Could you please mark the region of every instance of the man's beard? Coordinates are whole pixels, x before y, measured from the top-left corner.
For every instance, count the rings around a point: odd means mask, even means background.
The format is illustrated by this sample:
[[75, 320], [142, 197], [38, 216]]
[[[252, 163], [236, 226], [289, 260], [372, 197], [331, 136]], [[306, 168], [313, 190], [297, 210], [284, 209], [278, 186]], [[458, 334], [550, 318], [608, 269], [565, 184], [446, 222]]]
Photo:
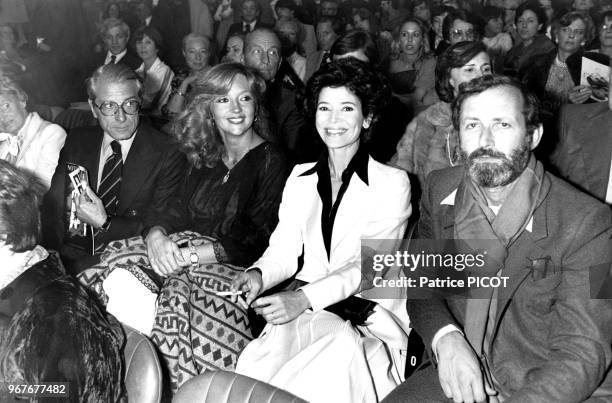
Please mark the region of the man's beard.
[[[527, 137], [521, 147], [513, 150], [509, 158], [505, 154], [494, 149], [484, 148], [479, 148], [466, 157], [462, 151], [462, 160], [465, 161], [471, 178], [478, 185], [485, 188], [501, 187], [510, 184], [520, 176], [527, 166], [531, 152], [531, 139]], [[475, 162], [476, 159], [483, 156], [499, 158], [501, 162]]]

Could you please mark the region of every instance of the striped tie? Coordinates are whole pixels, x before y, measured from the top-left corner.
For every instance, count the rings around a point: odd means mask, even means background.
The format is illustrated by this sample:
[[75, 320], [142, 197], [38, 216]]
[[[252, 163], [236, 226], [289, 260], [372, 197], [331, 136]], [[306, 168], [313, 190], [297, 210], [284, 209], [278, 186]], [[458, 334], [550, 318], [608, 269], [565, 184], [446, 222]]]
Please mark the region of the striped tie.
[[115, 215], [118, 207], [122, 175], [123, 162], [120, 144], [115, 140], [111, 142], [112, 153], [107, 159], [103, 169], [100, 183], [98, 187], [98, 194], [104, 205], [107, 215]]

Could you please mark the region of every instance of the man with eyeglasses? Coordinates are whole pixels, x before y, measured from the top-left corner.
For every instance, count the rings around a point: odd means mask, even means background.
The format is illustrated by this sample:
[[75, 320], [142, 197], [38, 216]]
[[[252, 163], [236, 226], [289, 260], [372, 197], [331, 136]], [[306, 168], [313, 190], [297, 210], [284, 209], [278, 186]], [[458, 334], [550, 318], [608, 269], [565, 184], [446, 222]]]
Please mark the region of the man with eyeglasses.
[[[58, 250], [67, 269], [73, 275], [100, 261], [98, 257], [110, 241], [137, 236], [153, 216], [162, 211], [165, 204], [176, 191], [185, 172], [185, 158], [169, 140], [166, 136], [139, 120], [142, 84], [136, 73], [128, 67], [118, 64], [100, 66], [87, 81], [87, 88], [91, 110], [100, 127], [80, 127], [70, 131], [60, 155], [58, 165], [52, 180], [51, 188], [43, 203], [43, 233], [45, 246]], [[85, 168], [88, 174], [88, 179], [79, 195], [74, 192], [70, 173], [78, 166]], [[87, 226], [72, 226], [76, 219]]]
[[458, 9], [456, 10], [450, 11], [444, 19], [442, 27], [443, 40], [438, 45], [435, 51], [436, 55], [442, 54], [449, 46], [459, 42], [470, 41], [478, 41], [482, 35], [483, 26], [474, 15], [463, 9]]

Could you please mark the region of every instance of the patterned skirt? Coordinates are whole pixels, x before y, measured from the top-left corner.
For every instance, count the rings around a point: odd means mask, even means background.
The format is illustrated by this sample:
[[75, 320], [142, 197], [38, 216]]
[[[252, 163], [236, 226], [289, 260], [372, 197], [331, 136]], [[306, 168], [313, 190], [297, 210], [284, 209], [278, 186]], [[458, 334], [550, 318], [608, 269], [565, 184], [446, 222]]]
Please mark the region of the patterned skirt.
[[[253, 338], [246, 310], [237, 304], [231, 302], [229, 298], [217, 296], [215, 292], [228, 290], [232, 281], [243, 269], [232, 265], [215, 263], [217, 264], [202, 264], [198, 269], [188, 268], [165, 279], [158, 293], [156, 318], [150, 338], [157, 347], [170, 382], [169, 388], [173, 394], [184, 382], [208, 369], [215, 370], [220, 369], [234, 371], [239, 354]], [[146, 246], [141, 236], [112, 242], [106, 247], [99, 264], [79, 274], [79, 278], [82, 283], [94, 290], [104, 304], [108, 300], [101, 284], [114, 268], [123, 268], [130, 271], [151, 289], [157, 286], [142, 275], [151, 268], [146, 253]], [[210, 242], [211, 238], [205, 237], [193, 232], [181, 232], [169, 236], [174, 242], [181, 243], [190, 237], [194, 245]]]

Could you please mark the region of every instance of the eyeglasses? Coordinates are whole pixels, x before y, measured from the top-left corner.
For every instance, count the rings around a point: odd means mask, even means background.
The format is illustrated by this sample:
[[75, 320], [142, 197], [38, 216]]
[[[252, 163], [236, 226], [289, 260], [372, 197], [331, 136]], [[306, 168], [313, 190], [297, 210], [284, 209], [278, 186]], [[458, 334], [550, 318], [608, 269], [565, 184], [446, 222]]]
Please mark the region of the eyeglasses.
[[94, 104], [100, 111], [104, 116], [113, 116], [119, 111], [119, 107], [126, 115], [133, 115], [138, 114], [141, 106], [141, 101], [134, 99], [128, 99], [123, 102], [120, 106], [114, 101], [107, 101], [100, 104], [101, 105]]
[[453, 39], [457, 39], [464, 38], [467, 40], [473, 40], [474, 38], [474, 30], [472, 29], [465, 30], [465, 31], [457, 29], [455, 29], [450, 32], [450, 34]]
[[573, 29], [569, 27], [563, 27], [559, 30], [565, 34], [570, 35], [582, 35], [585, 33], [585, 29]]

